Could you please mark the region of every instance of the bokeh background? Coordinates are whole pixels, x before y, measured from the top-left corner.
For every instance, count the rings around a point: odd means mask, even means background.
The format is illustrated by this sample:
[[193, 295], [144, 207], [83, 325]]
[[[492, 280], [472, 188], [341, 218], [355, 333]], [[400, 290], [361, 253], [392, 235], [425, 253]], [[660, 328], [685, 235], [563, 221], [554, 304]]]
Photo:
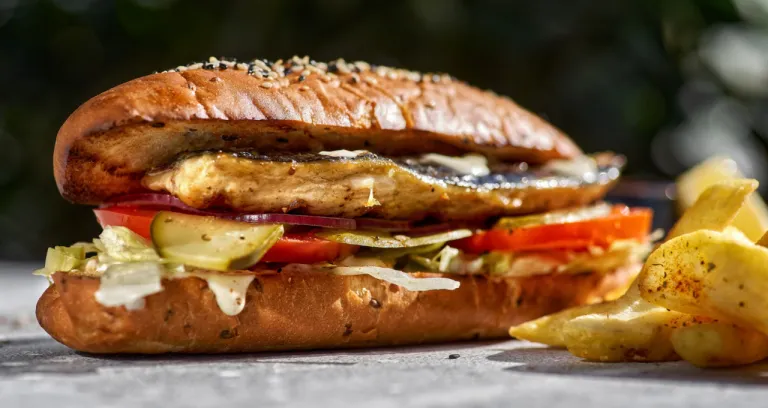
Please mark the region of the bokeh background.
[[421, 70], [448, 72], [471, 83], [509, 96], [568, 132], [587, 151], [611, 150], [623, 153], [629, 158], [629, 179], [669, 180], [694, 163], [713, 154], [728, 154], [738, 162], [742, 171], [767, 183], [766, 144], [768, 129], [768, 0], [537, 0], [493, 1], [433, 0], [385, 1], [347, 0], [306, 1], [42, 0], [0, 0], [0, 260], [42, 260], [47, 246], [89, 239], [99, 233], [89, 209], [69, 204], [59, 197], [52, 176], [51, 152], [58, 127], [77, 106], [89, 98], [128, 79], [212, 56], [277, 59], [306, 54], [319, 61], [342, 57]]

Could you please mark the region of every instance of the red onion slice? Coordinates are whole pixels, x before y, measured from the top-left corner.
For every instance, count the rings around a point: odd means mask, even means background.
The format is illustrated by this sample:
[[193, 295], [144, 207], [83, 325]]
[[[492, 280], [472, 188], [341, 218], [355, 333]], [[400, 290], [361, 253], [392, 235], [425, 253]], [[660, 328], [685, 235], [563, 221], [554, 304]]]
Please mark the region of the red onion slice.
[[119, 196], [108, 200], [103, 204], [99, 206], [102, 208], [118, 205], [149, 206], [158, 206], [171, 207], [181, 209], [188, 209], [196, 211], [200, 211], [183, 203], [181, 200], [174, 196], [168, 194], [150, 193], [139, 193], [133, 194]]
[[365, 229], [385, 231], [393, 232], [396, 231], [408, 231], [412, 226], [410, 221], [385, 220], [366, 218], [356, 218], [355, 221], [358, 229]]
[[406, 231], [411, 227], [411, 223], [407, 221], [394, 221], [363, 218], [359, 219], [306, 215], [274, 213], [240, 213], [221, 211], [214, 211], [197, 209], [184, 203], [178, 198], [169, 194], [151, 193], [139, 193], [116, 197], [99, 206], [105, 208], [115, 206], [136, 206], [159, 207], [166, 209], [172, 209], [182, 212], [200, 215], [207, 215], [231, 219], [239, 221], [258, 224], [263, 223], [275, 223], [350, 230], [358, 229], [365, 229], [391, 231]]
[[212, 215], [228, 218], [238, 221], [257, 224], [268, 223], [299, 225], [338, 229], [353, 230], [357, 228], [355, 219], [304, 215], [271, 213], [263, 214], [240, 214], [216, 213], [209, 213]]

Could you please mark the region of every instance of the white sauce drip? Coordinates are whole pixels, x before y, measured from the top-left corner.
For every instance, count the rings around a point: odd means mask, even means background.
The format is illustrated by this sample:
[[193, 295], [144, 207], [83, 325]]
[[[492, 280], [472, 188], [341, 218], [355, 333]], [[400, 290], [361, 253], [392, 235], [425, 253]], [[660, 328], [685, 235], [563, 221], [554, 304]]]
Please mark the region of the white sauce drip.
[[584, 155], [568, 160], [550, 160], [543, 168], [551, 170], [564, 175], [588, 178], [594, 177], [598, 170], [596, 161], [591, 157]]
[[352, 151], [341, 149], [343, 150], [327, 151], [322, 151], [318, 153], [321, 155], [335, 157], [354, 158], [362, 154], [368, 153], [368, 150], [356, 150]]
[[246, 293], [249, 286], [256, 276], [251, 274], [236, 275], [213, 273], [195, 273], [193, 275], [205, 280], [211, 290], [214, 294], [218, 305], [223, 313], [230, 316], [234, 316], [240, 313], [245, 308]]
[[251, 282], [255, 279], [255, 275], [249, 274], [238, 275], [215, 273], [185, 273], [174, 268], [166, 272], [162, 264], [155, 262], [130, 262], [108, 265], [101, 278], [101, 284], [95, 295], [96, 300], [101, 304], [108, 307], [124, 306], [129, 310], [135, 310], [142, 309], [145, 305], [145, 297], [163, 291], [161, 280], [163, 276], [172, 279], [194, 276], [205, 280], [215, 297], [218, 305], [222, 312], [231, 316], [239, 314], [245, 308], [246, 293]]
[[452, 157], [433, 153], [422, 155], [421, 161], [438, 164], [449, 168], [461, 174], [482, 177], [490, 174], [490, 170], [488, 167], [486, 157], [478, 154], [468, 154], [462, 157]]

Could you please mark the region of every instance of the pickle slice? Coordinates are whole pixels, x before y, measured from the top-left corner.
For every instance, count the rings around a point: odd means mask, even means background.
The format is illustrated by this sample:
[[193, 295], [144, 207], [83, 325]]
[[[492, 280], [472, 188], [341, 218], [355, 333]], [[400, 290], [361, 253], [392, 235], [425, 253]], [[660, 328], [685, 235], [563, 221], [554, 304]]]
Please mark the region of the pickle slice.
[[423, 236], [415, 237], [411, 237], [403, 235], [392, 235], [388, 233], [376, 231], [344, 230], [334, 230], [330, 229], [316, 233], [316, 236], [331, 241], [366, 247], [381, 248], [405, 248], [423, 246], [438, 243], [442, 243], [468, 237], [472, 235], [471, 231], [467, 229], [461, 229]]
[[560, 224], [577, 222], [604, 217], [610, 214], [611, 210], [611, 206], [605, 203], [601, 203], [593, 206], [569, 210], [552, 211], [547, 213], [513, 217], [504, 217], [498, 220], [493, 229], [504, 229], [508, 230], [539, 225]]
[[162, 211], [154, 217], [151, 227], [152, 241], [158, 252], [166, 260], [196, 267], [220, 271], [245, 269], [257, 263], [263, 256], [282, 236], [284, 232], [283, 226], [278, 224], [256, 225], [208, 216], [201, 216]]

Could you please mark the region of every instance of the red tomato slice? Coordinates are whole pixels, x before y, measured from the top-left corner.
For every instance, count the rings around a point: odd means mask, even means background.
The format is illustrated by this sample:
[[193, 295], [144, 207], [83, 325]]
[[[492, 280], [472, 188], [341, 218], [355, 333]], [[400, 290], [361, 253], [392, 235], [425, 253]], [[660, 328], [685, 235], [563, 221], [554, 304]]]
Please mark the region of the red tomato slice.
[[[356, 246], [324, 240], [308, 234], [289, 234], [280, 239], [265, 255], [261, 260], [265, 262], [302, 263], [308, 264], [329, 261], [346, 257], [357, 251]], [[151, 241], [150, 226], [155, 214], [159, 211], [127, 206], [115, 206], [107, 208], [95, 209], [94, 212], [101, 226], [123, 226]]]
[[470, 253], [483, 253], [489, 251], [535, 251], [555, 249], [583, 249], [591, 246], [606, 247], [616, 240], [627, 239], [645, 240], [650, 232], [652, 215], [652, 210], [645, 208], [628, 209], [624, 207], [617, 207], [612, 214], [602, 218], [570, 223], [543, 225], [522, 228], [511, 230], [494, 229], [477, 233], [470, 237], [451, 243], [455, 247]]
[[158, 211], [156, 210], [143, 209], [135, 207], [116, 207], [102, 208], [93, 210], [98, 221], [102, 227], [109, 226], [122, 226], [127, 228], [147, 239], [151, 240], [150, 228], [152, 220]]
[[309, 264], [335, 260], [344, 258], [356, 252], [357, 247], [352, 245], [344, 244], [321, 239], [308, 234], [300, 234], [294, 235], [290, 234], [285, 236], [274, 245], [260, 261], [267, 262], [296, 263]]

